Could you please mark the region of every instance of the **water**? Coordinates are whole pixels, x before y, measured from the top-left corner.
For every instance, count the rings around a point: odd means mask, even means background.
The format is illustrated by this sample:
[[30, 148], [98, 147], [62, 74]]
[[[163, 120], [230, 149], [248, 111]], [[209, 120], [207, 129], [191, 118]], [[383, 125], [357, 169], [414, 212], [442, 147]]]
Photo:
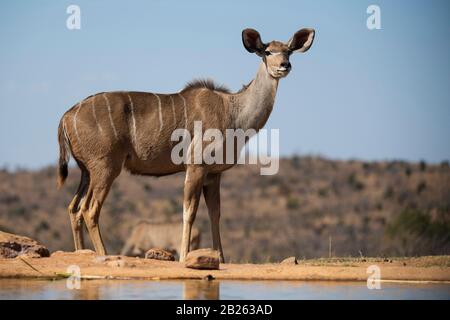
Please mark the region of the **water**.
[[49, 281], [45, 280], [0, 279], [0, 299], [138, 299], [279, 299], [439, 299], [450, 300], [450, 284], [417, 284], [381, 283], [381, 290], [368, 290], [365, 282], [312, 282], [290, 281], [222, 281], [187, 280], [170, 281], [88, 280], [81, 281], [81, 286], [79, 290], [66, 288], [66, 280]]

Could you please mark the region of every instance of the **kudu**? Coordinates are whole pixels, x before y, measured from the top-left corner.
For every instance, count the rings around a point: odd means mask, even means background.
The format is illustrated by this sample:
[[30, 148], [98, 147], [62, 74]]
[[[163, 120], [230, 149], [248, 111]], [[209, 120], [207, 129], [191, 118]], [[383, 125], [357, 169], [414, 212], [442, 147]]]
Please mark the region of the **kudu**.
[[160, 176], [186, 171], [184, 187], [183, 214], [183, 230], [180, 254], [180, 262], [184, 260], [189, 251], [191, 232], [202, 190], [211, 222], [213, 248], [220, 251], [220, 260], [224, 261], [219, 229], [220, 209], [220, 182], [222, 172], [232, 167], [234, 164], [175, 164], [171, 159], [171, 153], [174, 143], [171, 139], [171, 133], [176, 129], [183, 128], [192, 133], [195, 121], [202, 121], [203, 129], [214, 128], [223, 132], [227, 129], [259, 130], [265, 125], [273, 107], [279, 79], [287, 76], [291, 69], [289, 60], [291, 53], [307, 51], [313, 43], [315, 33], [313, 29], [301, 29], [286, 43], [275, 41], [263, 43], [258, 32], [252, 29], [245, 29], [242, 33], [243, 44], [247, 51], [257, 54], [262, 60], [254, 80], [238, 92], [232, 93], [210, 81], [192, 81], [182, 91], [172, 94], [159, 94], [143, 92], [115, 92], [101, 93], [91, 96], [76, 104], [62, 116], [58, 130], [58, 137], [60, 152], [58, 175], [58, 185], [62, 186], [68, 174], [68, 162], [71, 154], [81, 169], [81, 180], [77, 191], [68, 208], [76, 250], [83, 249], [82, 225], [84, 220], [97, 254], [106, 254], [99, 227], [99, 216], [102, 205], [114, 180], [124, 168], [133, 174]]

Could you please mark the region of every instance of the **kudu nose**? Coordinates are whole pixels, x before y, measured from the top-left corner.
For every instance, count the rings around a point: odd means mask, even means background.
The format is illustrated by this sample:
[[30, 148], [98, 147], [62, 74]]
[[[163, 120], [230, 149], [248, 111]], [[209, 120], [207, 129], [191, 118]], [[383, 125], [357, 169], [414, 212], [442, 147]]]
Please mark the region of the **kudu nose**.
[[291, 64], [288, 60], [287, 62], [282, 62], [280, 65], [280, 67], [287, 69], [290, 69], [291, 68]]

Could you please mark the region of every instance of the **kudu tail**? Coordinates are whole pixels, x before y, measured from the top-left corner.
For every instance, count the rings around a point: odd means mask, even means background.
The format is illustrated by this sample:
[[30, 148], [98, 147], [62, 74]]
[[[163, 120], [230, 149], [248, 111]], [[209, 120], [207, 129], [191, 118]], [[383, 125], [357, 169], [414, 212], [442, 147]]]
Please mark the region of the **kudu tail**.
[[65, 129], [62, 119], [58, 128], [58, 140], [60, 153], [57, 177], [57, 186], [59, 190], [62, 187], [68, 175], [68, 163], [70, 159], [70, 147], [67, 135]]

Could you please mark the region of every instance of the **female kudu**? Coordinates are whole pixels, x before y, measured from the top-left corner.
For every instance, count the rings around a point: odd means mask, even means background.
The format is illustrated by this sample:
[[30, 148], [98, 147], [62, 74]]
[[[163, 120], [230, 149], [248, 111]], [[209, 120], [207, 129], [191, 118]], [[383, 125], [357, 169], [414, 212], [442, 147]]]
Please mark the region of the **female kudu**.
[[259, 130], [264, 126], [272, 110], [279, 80], [287, 75], [291, 69], [289, 58], [293, 52], [306, 52], [312, 44], [315, 33], [313, 29], [301, 29], [286, 43], [275, 41], [263, 43], [258, 32], [252, 29], [246, 29], [241, 33], [244, 46], [249, 52], [258, 54], [262, 60], [254, 80], [240, 91], [233, 94], [209, 81], [195, 81], [189, 84], [179, 93], [171, 94], [160, 94], [141, 92], [115, 92], [101, 93], [88, 97], [74, 106], [63, 115], [58, 128], [58, 137], [60, 149], [58, 176], [58, 185], [62, 186], [68, 174], [68, 162], [71, 154], [81, 169], [81, 179], [77, 192], [69, 206], [69, 213], [76, 250], [83, 249], [82, 226], [85, 221], [91, 239], [97, 253], [102, 255], [106, 254], [99, 227], [99, 216], [102, 205], [114, 180], [124, 168], [134, 174], [160, 176], [186, 171], [183, 207], [183, 231], [180, 255], [180, 261], [184, 261], [189, 249], [191, 231], [202, 191], [209, 212], [214, 249], [219, 250], [221, 261], [224, 261], [219, 229], [220, 207], [220, 185], [221, 173], [234, 165], [230, 164], [175, 164], [171, 158], [171, 151], [174, 145], [171, 135], [174, 130], [183, 128], [192, 133], [195, 121], [201, 121], [204, 129], [213, 128], [223, 132], [227, 129]]

